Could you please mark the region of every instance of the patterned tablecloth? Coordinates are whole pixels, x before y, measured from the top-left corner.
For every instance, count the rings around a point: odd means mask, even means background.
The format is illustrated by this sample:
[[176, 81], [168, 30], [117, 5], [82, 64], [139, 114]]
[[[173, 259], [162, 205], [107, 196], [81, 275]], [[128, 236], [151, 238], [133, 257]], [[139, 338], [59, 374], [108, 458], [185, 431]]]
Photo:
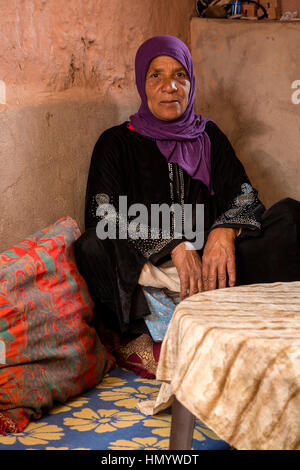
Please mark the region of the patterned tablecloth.
[[157, 374], [157, 379], [165, 381], [155, 402], [144, 402], [139, 405], [143, 413], [154, 414], [170, 405], [174, 393], [180, 402], [223, 439], [238, 449], [300, 449], [300, 282], [260, 284], [223, 289], [197, 294], [180, 303], [176, 309], [163, 342]]

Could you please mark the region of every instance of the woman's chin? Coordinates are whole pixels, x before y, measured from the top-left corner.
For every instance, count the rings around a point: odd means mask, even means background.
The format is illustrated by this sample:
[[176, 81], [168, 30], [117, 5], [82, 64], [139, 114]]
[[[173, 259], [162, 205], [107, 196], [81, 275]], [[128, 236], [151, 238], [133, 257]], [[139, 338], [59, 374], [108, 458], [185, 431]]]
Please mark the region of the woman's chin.
[[167, 112], [163, 113], [157, 113], [156, 116], [159, 119], [165, 121], [172, 121], [178, 119], [181, 115], [183, 113], [175, 112]]

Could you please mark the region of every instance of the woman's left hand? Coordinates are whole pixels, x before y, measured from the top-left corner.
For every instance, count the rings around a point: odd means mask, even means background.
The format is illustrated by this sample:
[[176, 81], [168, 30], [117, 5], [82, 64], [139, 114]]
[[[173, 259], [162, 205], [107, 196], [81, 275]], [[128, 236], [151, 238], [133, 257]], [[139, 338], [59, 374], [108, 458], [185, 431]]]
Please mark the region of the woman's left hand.
[[203, 286], [205, 291], [220, 288], [225, 288], [227, 279], [229, 287], [234, 287], [236, 280], [235, 251], [235, 239], [237, 235], [237, 230], [232, 228], [216, 228], [211, 231], [204, 248], [202, 259], [202, 276]]

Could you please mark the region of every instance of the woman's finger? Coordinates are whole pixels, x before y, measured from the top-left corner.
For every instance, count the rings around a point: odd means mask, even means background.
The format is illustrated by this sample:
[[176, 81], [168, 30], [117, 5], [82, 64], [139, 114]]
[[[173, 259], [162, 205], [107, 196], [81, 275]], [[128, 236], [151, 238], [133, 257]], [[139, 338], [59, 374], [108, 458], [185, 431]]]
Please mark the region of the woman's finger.
[[181, 276], [180, 277], [180, 296], [182, 300], [188, 296], [188, 292], [190, 285], [189, 278], [187, 275], [183, 275]]
[[235, 256], [233, 255], [228, 258], [227, 265], [228, 279], [228, 283], [229, 287], [231, 287], [235, 286], [236, 282], [236, 269]]
[[217, 265], [213, 263], [211, 263], [209, 267], [208, 284], [208, 290], [212, 290], [216, 289], [217, 281]]
[[221, 258], [218, 265], [218, 275], [217, 273], [218, 279], [218, 288], [220, 289], [222, 289], [227, 286], [226, 285], [227, 276], [226, 275], [226, 269], [227, 265], [226, 260], [225, 258]]
[[226, 261], [218, 266], [218, 272], [217, 276], [218, 280], [218, 288], [225, 288], [226, 286], [226, 282], [227, 278], [226, 273]]
[[199, 292], [198, 282], [198, 278], [193, 276], [191, 276], [190, 279], [190, 287], [189, 294], [190, 296], [195, 294]]
[[204, 257], [202, 259], [202, 287], [204, 291], [207, 291], [209, 287], [208, 281], [209, 273], [209, 266]]

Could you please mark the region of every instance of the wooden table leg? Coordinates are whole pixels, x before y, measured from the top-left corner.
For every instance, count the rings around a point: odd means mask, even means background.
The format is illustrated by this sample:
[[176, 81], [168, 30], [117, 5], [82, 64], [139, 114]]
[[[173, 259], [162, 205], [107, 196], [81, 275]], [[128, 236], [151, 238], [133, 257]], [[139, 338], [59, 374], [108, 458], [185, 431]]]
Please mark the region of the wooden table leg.
[[172, 412], [171, 431], [170, 439], [169, 450], [190, 450], [192, 446], [193, 431], [194, 431], [195, 416], [188, 410], [174, 397], [172, 408]]

